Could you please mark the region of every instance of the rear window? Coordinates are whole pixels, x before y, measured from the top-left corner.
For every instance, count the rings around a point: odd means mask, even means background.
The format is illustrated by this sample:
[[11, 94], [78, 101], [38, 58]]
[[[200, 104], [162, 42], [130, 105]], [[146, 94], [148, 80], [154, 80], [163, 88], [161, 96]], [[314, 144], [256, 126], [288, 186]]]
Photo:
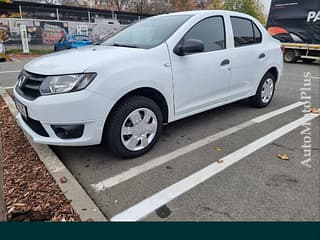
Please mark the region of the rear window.
[[239, 17], [231, 17], [232, 26], [233, 30], [235, 47], [238, 47], [250, 45], [254, 44], [259, 43], [262, 41], [262, 35], [258, 27], [251, 20]]
[[255, 23], [252, 22], [253, 27], [254, 31], [255, 42], [258, 43], [262, 42], [262, 36], [261, 32], [258, 27], [257, 27]]

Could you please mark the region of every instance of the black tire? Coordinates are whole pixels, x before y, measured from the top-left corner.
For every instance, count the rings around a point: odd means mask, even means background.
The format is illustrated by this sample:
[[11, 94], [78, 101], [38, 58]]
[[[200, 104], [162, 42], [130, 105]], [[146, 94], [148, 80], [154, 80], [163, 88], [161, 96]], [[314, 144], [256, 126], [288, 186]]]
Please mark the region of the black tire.
[[[270, 73], [266, 73], [260, 83], [255, 96], [250, 97], [250, 104], [255, 107], [259, 108], [263, 108], [269, 105], [273, 98], [275, 90], [275, 80], [276, 82], [274, 75]], [[273, 91], [271, 97], [268, 102], [264, 102], [262, 99], [262, 95], [263, 87], [264, 83], [269, 79], [271, 79], [273, 83]]]
[[[163, 115], [161, 110], [159, 106], [151, 99], [146, 97], [140, 96], [131, 96], [121, 101], [111, 113], [110, 117], [108, 119], [105, 127], [104, 136], [105, 143], [114, 155], [123, 158], [134, 158], [142, 155], [149, 151], [153, 147], [160, 135], [162, 130], [163, 120]], [[157, 119], [158, 124], [155, 136], [148, 146], [141, 150], [136, 151], [132, 151], [126, 148], [123, 144], [121, 138], [121, 131], [122, 125], [126, 119], [128, 115], [139, 108], [146, 108], [152, 111], [155, 115]]]
[[284, 54], [284, 61], [288, 63], [293, 63], [297, 62], [298, 58], [296, 55], [295, 51], [293, 50], [289, 50], [291, 49], [287, 50], [286, 50]]

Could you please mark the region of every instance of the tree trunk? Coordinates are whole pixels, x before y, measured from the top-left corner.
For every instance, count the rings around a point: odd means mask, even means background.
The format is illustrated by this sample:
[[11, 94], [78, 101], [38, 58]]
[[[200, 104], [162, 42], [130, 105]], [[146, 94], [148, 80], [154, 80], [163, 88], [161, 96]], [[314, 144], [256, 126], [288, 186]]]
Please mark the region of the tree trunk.
[[0, 221], [5, 221], [6, 219], [5, 209], [6, 209], [5, 205], [4, 196], [3, 187], [4, 189], [3, 172], [3, 156], [2, 152], [1, 135], [0, 137]]

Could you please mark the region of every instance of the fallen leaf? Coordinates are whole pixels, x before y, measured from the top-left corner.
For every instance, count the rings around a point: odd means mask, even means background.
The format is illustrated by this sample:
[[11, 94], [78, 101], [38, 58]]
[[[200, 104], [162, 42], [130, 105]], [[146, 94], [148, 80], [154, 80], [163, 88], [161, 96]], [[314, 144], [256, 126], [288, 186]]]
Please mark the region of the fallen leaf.
[[5, 105], [0, 109], [5, 110], [9, 108], [7, 107], [9, 106]]
[[320, 113], [318, 108], [316, 107], [312, 107], [310, 112], [313, 113]]
[[7, 195], [9, 195], [14, 192], [15, 188], [10, 189], [7, 193]]
[[278, 158], [282, 160], [289, 160], [289, 158], [287, 154], [278, 154]]
[[60, 180], [61, 183], [63, 184], [67, 182], [67, 178], [65, 177], [61, 177]]
[[221, 147], [217, 146], [215, 148], [216, 151], [222, 151], [223, 149]]
[[17, 207], [23, 207], [27, 205], [26, 203], [14, 203], [13, 205]]
[[222, 159], [217, 160], [216, 162], [220, 164], [224, 162]]
[[14, 212], [15, 208], [16, 207], [10, 207], [9, 211], [8, 209], [8, 214], [11, 214], [9, 213]]

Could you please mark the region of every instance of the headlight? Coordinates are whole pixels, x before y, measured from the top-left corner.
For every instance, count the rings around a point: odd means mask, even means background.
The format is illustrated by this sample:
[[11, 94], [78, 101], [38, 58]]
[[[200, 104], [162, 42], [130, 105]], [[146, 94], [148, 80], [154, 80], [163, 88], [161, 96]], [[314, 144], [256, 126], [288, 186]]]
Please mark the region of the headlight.
[[56, 76], [50, 76], [46, 77], [40, 87], [40, 91], [41, 95], [48, 95], [62, 93], [77, 91], [81, 90], [87, 87], [90, 83], [96, 76], [98, 74], [94, 73], [85, 73], [83, 74], [62, 75]]

